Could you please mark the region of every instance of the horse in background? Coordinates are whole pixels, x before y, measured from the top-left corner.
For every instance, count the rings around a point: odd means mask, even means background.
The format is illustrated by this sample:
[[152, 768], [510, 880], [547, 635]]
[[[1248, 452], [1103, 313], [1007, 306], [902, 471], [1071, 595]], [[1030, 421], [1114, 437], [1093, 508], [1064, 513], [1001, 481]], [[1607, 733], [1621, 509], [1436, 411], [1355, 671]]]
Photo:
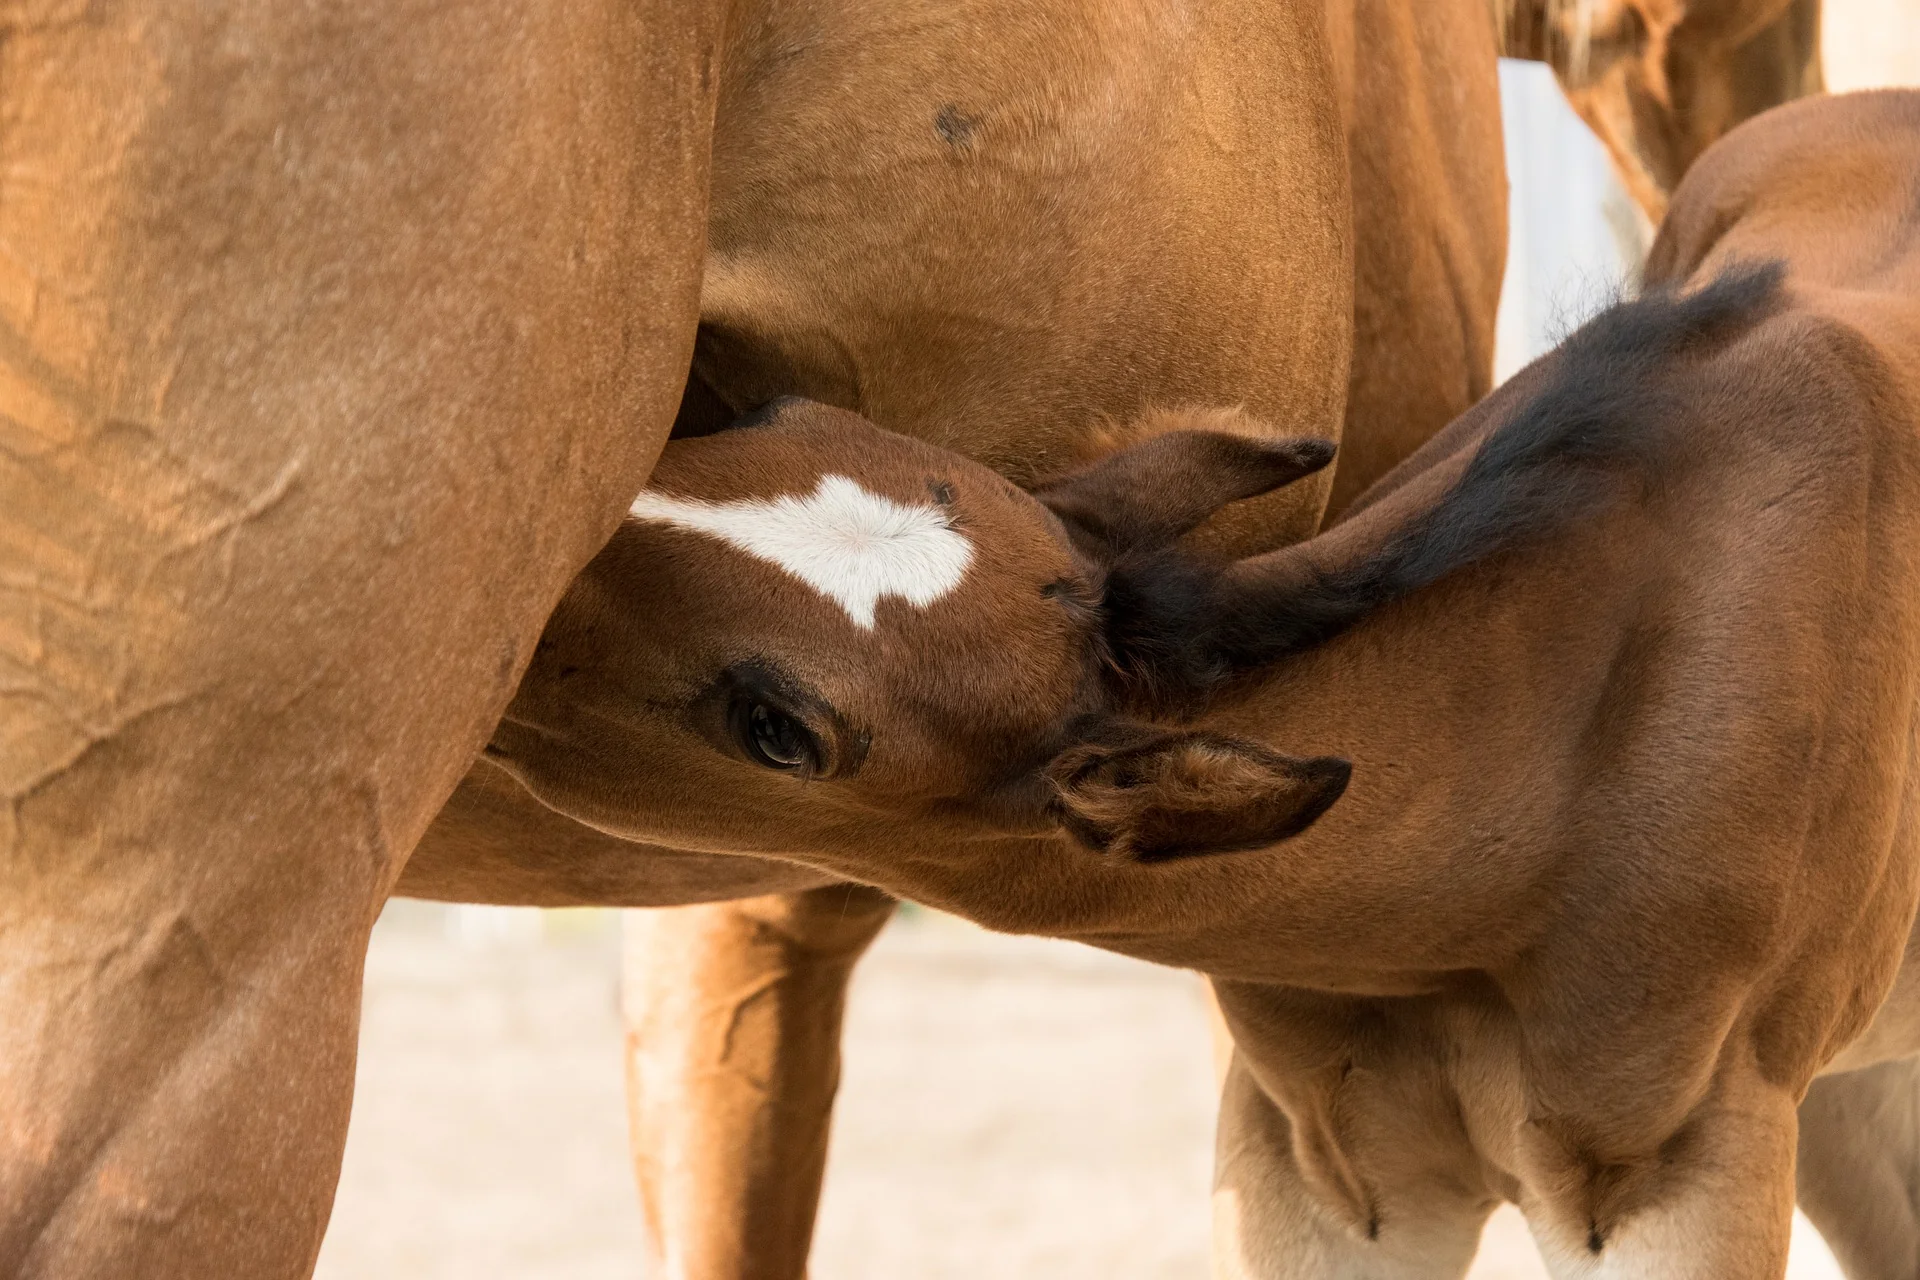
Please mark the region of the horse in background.
[[[976, 457], [1030, 483], [1180, 421], [1150, 411], [1198, 402], [1243, 403], [1284, 436], [1344, 422], [1342, 466], [1216, 523], [1200, 536], [1243, 551], [1298, 540], [1490, 388], [1494, 320], [1505, 248], [1505, 193], [1491, 19], [1482, 1], [1273, 3], [1212, 6], [1191, 30], [1151, 6], [969, 6], [908, 29], [888, 14], [850, 9], [822, 28], [814, 11], [762, 4], [722, 67], [714, 195], [700, 335], [675, 435], [699, 437], [777, 394], [807, 394]], [[631, 1121], [643, 1201], [665, 1273], [686, 1278], [802, 1275], [825, 1158], [844, 994], [855, 963], [893, 911], [893, 899], [792, 866], [633, 845], [555, 817], [482, 759], [416, 849], [398, 892], [453, 900], [648, 905], [773, 895], [629, 917], [625, 967]], [[1024, 31], [1030, 57], [973, 34], [1006, 28]], [[873, 123], [851, 134], [822, 115]]]
[[1821, 58], [1821, 0], [1494, 0], [1501, 21], [1503, 55], [1549, 63], [1572, 106], [1604, 144], [1626, 189], [1652, 225], [1661, 223], [1670, 195], [1695, 159], [1728, 130], [1763, 110], [1824, 89]]

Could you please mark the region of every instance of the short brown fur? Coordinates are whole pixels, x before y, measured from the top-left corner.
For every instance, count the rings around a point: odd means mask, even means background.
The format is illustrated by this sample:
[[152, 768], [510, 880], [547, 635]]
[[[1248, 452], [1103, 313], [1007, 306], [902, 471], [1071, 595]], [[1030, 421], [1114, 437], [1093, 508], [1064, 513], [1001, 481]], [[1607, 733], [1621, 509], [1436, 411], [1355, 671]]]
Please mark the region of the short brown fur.
[[[1908, 193], [1920, 178], [1920, 94], [1885, 93], [1799, 104], [1735, 132], [1688, 180], [1653, 259], [1653, 285], [1689, 292], [1627, 305], [1440, 434], [1350, 521], [1322, 537], [1202, 576], [1201, 613], [1285, 615], [1304, 589], [1372, 562], [1427, 515], [1521, 477], [1474, 461], [1499, 455], [1597, 477], [1571, 522], [1544, 503], [1496, 539], [1455, 538], [1437, 576], [1409, 581], [1306, 646], [1252, 658], [1190, 725], [1155, 731], [1110, 670], [1076, 618], [1036, 608], [1046, 581], [1107, 572], [1043, 508], [973, 470], [819, 408], [798, 407], [773, 426], [669, 449], [659, 484], [711, 497], [721, 450], [753, 486], [776, 484], [791, 433], [815, 460], [847, 449], [874, 490], [904, 496], [932, 472], [957, 489], [963, 525], [994, 553], [949, 601], [891, 608], [843, 668], [821, 646], [830, 617], [778, 571], [748, 573], [752, 653], [789, 666], [872, 743], [858, 776], [801, 783], [698, 745], [648, 706], [675, 704], [661, 665], [694, 673], [739, 644], [740, 612], [690, 622], [659, 656], [635, 655], [633, 623], [668, 586], [689, 603], [738, 555], [701, 536], [632, 523], [564, 602], [494, 749], [546, 803], [608, 829], [684, 847], [763, 852], [776, 837], [796, 858], [1011, 929], [1047, 932], [1210, 973], [1239, 1047], [1227, 1086], [1218, 1177], [1223, 1275], [1460, 1276], [1491, 1204], [1518, 1200], [1557, 1275], [1775, 1277], [1783, 1273], [1797, 1148], [1816, 1153], [1799, 1191], [1861, 1277], [1920, 1254], [1910, 1185], [1832, 1157], [1873, 1147], [1871, 1091], [1907, 1089], [1906, 1076], [1868, 1069], [1920, 1050], [1920, 982], [1905, 961], [1920, 888], [1914, 766], [1920, 717], [1920, 231]], [[1240, 810], [1263, 766], [1272, 845], [1165, 859], [1165, 776]], [[1096, 830], [1152, 833], [1153, 862], [1098, 852], [1062, 829], [1051, 791], [1086, 780]], [[1625, 378], [1632, 394], [1591, 429], [1644, 442], [1612, 461], [1554, 409]], [[639, 550], [669, 543], [712, 568], [684, 577]], [[1785, 286], [1726, 273], [1770, 258], [1786, 262]], [[1344, 792], [1302, 750], [1352, 761]], [[1098, 767], [1144, 749], [1171, 767]], [[1306, 794], [1326, 811], [1291, 840]], [[1877, 1135], [1898, 1159], [1914, 1134]], [[1200, 731], [1206, 769], [1182, 768]], [[720, 814], [690, 795], [734, 796]]]
[[[814, 11], [776, 2], [738, 6], [721, 74], [711, 255], [696, 365], [675, 434], [709, 431], [773, 394], [811, 394], [1033, 480], [1192, 421], [1190, 405], [1231, 403], [1208, 420], [1243, 433], [1342, 436], [1348, 450], [1329, 491], [1326, 474], [1232, 510], [1207, 536], [1242, 552], [1298, 539], [1487, 390], [1506, 229], [1493, 20], [1482, 0], [1236, 3], [1179, 12], [1148, 4], [1049, 8], [978, 2], [902, 25], [890, 11], [848, 12], [821, 26]], [[634, 918], [627, 950], [630, 1102], [642, 1188], [666, 1271], [682, 1278], [799, 1277], [825, 1145], [826, 1115], [801, 1115], [833, 1091], [839, 983], [892, 908], [883, 895], [803, 888], [823, 878], [789, 864], [700, 859], [557, 824], [482, 760], [414, 852], [400, 892], [504, 902], [670, 904], [797, 888], [793, 896]], [[698, 1029], [740, 1018], [744, 1029], [724, 1039], [729, 1071], [710, 1070], [715, 1043]], [[1113, 85], [1127, 110], [1088, 104]], [[1019, 30], [1020, 40], [978, 41], [977, 30]], [[811, 1009], [830, 1024], [801, 1034]]]

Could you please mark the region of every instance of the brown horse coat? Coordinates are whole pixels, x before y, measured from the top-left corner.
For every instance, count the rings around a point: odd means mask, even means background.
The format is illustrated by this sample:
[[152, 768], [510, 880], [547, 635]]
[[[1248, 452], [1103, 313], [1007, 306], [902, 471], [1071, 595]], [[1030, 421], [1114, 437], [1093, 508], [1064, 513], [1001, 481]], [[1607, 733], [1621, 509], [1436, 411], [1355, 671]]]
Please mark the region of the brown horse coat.
[[12, 8], [0, 54], [6, 161], [0, 176], [0, 1275], [270, 1277], [306, 1274], [323, 1232], [349, 1110], [361, 967], [368, 932], [409, 851], [490, 731], [560, 590], [611, 532], [665, 439], [694, 338], [706, 205], [713, 13], [684, 3], [190, 5], [107, 0]]
[[[32, 1274], [298, 1274], [316, 1247], [345, 1119], [359, 954], [379, 900], [524, 663], [539, 619], [641, 481], [667, 427], [701, 309], [718, 318], [701, 357], [719, 397], [730, 395], [726, 341], [757, 326], [780, 359], [739, 368], [801, 373], [821, 395], [900, 363], [899, 312], [873, 308], [859, 287], [939, 258], [1011, 292], [969, 291], [955, 331], [1040, 277], [987, 270], [1000, 232], [918, 238], [942, 224], [882, 218], [864, 256], [796, 244], [752, 213], [785, 155], [756, 156], [753, 134], [730, 134], [797, 50], [822, 57], [813, 134], [785, 141], [819, 164], [860, 158], [834, 98], [885, 73], [858, 60], [903, 32], [870, 30], [855, 48], [781, 10], [675, 4], [461, 12], [349, 3], [318, 14], [243, 7], [186, 12], [117, 0], [70, 13], [30, 5], [10, 28], [0, 92], [9, 126], [0, 297], [6, 308], [0, 449], [0, 794], [0, 1001], [8, 1028], [0, 1091], [20, 1121], [0, 1132], [0, 1268]], [[1347, 317], [1342, 224], [1320, 220], [1346, 182], [1336, 126], [1296, 111], [1323, 101], [1332, 53], [1313, 10], [1282, 5], [1200, 13], [1179, 40], [1225, 39], [1206, 76], [1148, 83], [1179, 106], [1155, 137], [1216, 152], [1216, 188], [1130, 239], [1139, 196], [1076, 211], [1117, 240], [1063, 238], [1069, 266], [1048, 277], [1095, 345], [1048, 354], [1182, 388], [1192, 353], [1132, 327], [1144, 305], [1169, 305], [1195, 261], [1218, 270], [1203, 300], [1280, 296], [1292, 310], [1254, 337], [1226, 307], [1182, 316], [1248, 368], [1260, 340], [1330, 357], [1266, 414], [1338, 412]], [[1035, 63], [927, 59], [886, 83], [920, 107], [883, 121], [932, 190], [976, 194], [1017, 227], [1057, 212], [1042, 199], [1089, 151], [1020, 151], [1039, 167], [986, 180], [980, 143], [1055, 135], [1091, 145], [1103, 67], [1156, 65], [1111, 6], [1083, 19], [1094, 39], [1056, 59], [1058, 38], [997, 42]], [[1217, 210], [1279, 197], [1307, 210], [1248, 274]], [[1073, 94], [1025, 94], [1040, 112], [976, 115], [946, 88], [1031, 90], [1055, 66], [1075, 72]], [[787, 296], [765, 282], [824, 259], [847, 268]], [[1204, 225], [1217, 247], [1167, 253], [1163, 231]], [[948, 389], [903, 378], [900, 403], [927, 406]], [[988, 380], [965, 405], [978, 407], [1032, 387]], [[1235, 187], [1236, 165], [1268, 165], [1264, 187]], [[1001, 442], [1024, 457], [1049, 457], [1015, 428]], [[1104, 270], [1086, 245], [1133, 245]], [[1037, 346], [1031, 334], [992, 349], [1008, 361]], [[909, 192], [910, 163], [873, 181]], [[1303, 522], [1319, 498], [1279, 498]]]
[[[175, 8], [111, 0], [75, 10], [29, 5], [9, 27], [0, 100], [8, 125], [0, 361], [0, 1023], [0, 1270], [11, 1274], [298, 1275], [316, 1249], [345, 1124], [361, 947], [401, 864], [503, 705], [551, 605], [639, 487], [673, 417], [696, 340], [707, 390], [743, 404], [771, 377], [949, 432], [996, 412], [982, 445], [1008, 466], [1066, 463], [1094, 418], [1165, 398], [1244, 397], [1284, 426], [1335, 431], [1347, 378], [1352, 303], [1346, 157], [1332, 102], [1333, 55], [1320, 5], [943, 6], [838, 14], [792, 5], [484, 6], [450, 17], [421, 5]], [[1499, 257], [1475, 241], [1456, 272], [1470, 355]], [[1310, 531], [1326, 495], [1300, 491], [1245, 527]], [[588, 844], [482, 788], [475, 805], [534, 827], [569, 853]], [[681, 859], [674, 894], [713, 892], [712, 867]]]
[[[1558, 1275], [1779, 1276], [1801, 1146], [1801, 1197], [1858, 1275], [1900, 1275], [1919, 1249], [1911, 1168], [1920, 1135], [1873, 1121], [1911, 1096], [1920, 986], [1903, 962], [1920, 886], [1912, 797], [1920, 680], [1920, 262], [1909, 192], [1920, 176], [1920, 95], [1887, 93], [1799, 104], [1737, 132], [1689, 178], [1653, 259], [1654, 293], [1604, 315], [1421, 450], [1329, 535], [1213, 569], [1167, 543], [1219, 504], [1282, 481], [1322, 459], [1218, 434], [1163, 437], [1028, 498], [968, 464], [803, 405], [763, 428], [670, 448], [649, 501], [568, 594], [491, 750], [546, 802], [607, 830], [710, 851], [770, 849], [1010, 928], [1052, 933], [1211, 973], [1239, 1046], [1223, 1111], [1219, 1207], [1226, 1274], [1459, 1276], [1492, 1202], [1518, 1200]], [[973, 550], [959, 579], [920, 556], [808, 569], [757, 532], [768, 519], [845, 529], [898, 507], [923, 552], [962, 538]], [[782, 504], [843, 474], [870, 502]], [[872, 628], [833, 600], [855, 580], [876, 592]], [[635, 628], [670, 601], [685, 624], [669, 637]]]
[[[629, 1059], [638, 1165], [656, 1237], [684, 1274], [798, 1274], [804, 1260], [808, 1201], [825, 1147], [825, 1107], [837, 1068], [781, 1042], [794, 1034], [826, 1047], [833, 1033], [799, 1029], [839, 1008], [839, 982], [891, 910], [884, 896], [836, 890], [629, 921]], [[1475, 4], [1336, 3], [1327, 5], [1327, 31], [1354, 201], [1354, 329], [1343, 447], [1329, 510], [1337, 511], [1485, 388], [1502, 209], [1483, 15]], [[726, 409], [778, 392], [806, 391], [974, 454], [999, 449], [1003, 468], [1043, 475], [1060, 443], [1085, 431], [1087, 409], [1123, 415], [1140, 397], [1175, 393], [1166, 370], [1216, 367], [1209, 330], [1186, 305], [1154, 312], [1149, 324], [1182, 355], [1173, 365], [1083, 363], [1075, 368], [1076, 406], [1010, 452], [1003, 443], [1005, 411], [949, 425], [987, 366], [1002, 380], [1040, 374], [1040, 390], [1015, 390], [1011, 404], [1047, 404], [1059, 374], [1055, 348], [1106, 322], [1085, 305], [1048, 313], [1055, 344], [1023, 342], [1003, 351], [994, 329], [952, 327], [976, 283], [947, 255], [916, 262], [906, 274], [842, 270], [843, 244], [812, 254], [782, 254], [768, 293], [751, 305], [729, 303], [730, 287], [710, 293], [699, 373], [683, 408], [682, 426], [707, 430]], [[723, 864], [552, 830], [550, 817], [513, 815], [512, 788], [482, 762], [429, 834], [402, 882], [403, 891], [513, 901], [683, 902], [812, 883], [796, 866]], [[1539, 39], [1544, 19], [1510, 16], [1509, 52], [1548, 56], [1641, 191], [1647, 182], [1639, 153], [1681, 129], [1696, 150], [1744, 115], [1808, 87], [1751, 71], [1751, 51], [1726, 45], [1727, 22], [1772, 22], [1752, 6], [1727, 15], [1698, 4], [1659, 14], [1659, 36], [1600, 32], [1576, 60], [1568, 40]], [[805, 76], [723, 95], [743, 112], [724, 132], [745, 139], [782, 137], [785, 94], [812, 91]], [[1295, 377], [1290, 360], [1270, 359], [1258, 369], [1182, 385], [1219, 401]], [[843, 345], [873, 331], [874, 316], [893, 317], [898, 339], [849, 386]], [[871, 167], [842, 151], [777, 170], [857, 188]], [[751, 232], [784, 227], [787, 210], [748, 203], [714, 221]], [[1240, 526], [1281, 541], [1300, 535], [1295, 517], [1284, 509]], [[1677, 95], [1644, 91], [1664, 59], [1689, 69]], [[876, 117], [896, 115], [894, 81], [883, 78], [862, 85]], [[1689, 85], [1718, 77], [1748, 81], [1735, 106]], [[736, 1099], [727, 1092], [736, 1076], [778, 1080], [769, 1098]], [[905, 188], [878, 209], [878, 226], [917, 213]], [[1000, 216], [971, 193], [960, 209], [991, 236]], [[1066, 244], [1054, 236], [1029, 261], [1051, 280]], [[861, 310], [820, 310], [816, 300], [842, 290], [854, 280]], [[1660, 168], [1659, 200], [1694, 149]], [[1590, 49], [1629, 75], [1591, 76]], [[1626, 93], [1659, 109], [1624, 114], [1611, 106]], [[1202, 271], [1188, 292], [1204, 298], [1217, 277]], [[758, 64], [742, 58], [734, 74], [754, 83]], [[701, 1065], [719, 1054], [735, 1069], [715, 1074]]]
[[[804, 392], [1034, 479], [1120, 443], [1116, 429], [1150, 406], [1242, 401], [1288, 430], [1323, 433], [1344, 412], [1348, 450], [1331, 488], [1336, 509], [1488, 389], [1506, 210], [1490, 16], [1482, 0], [1421, 4], [1340, 0], [1324, 5], [1216, 4], [1183, 16], [1153, 5], [1030, 8], [977, 3], [908, 24], [895, 12], [852, 12], [821, 32], [808, 10], [761, 5], [736, 24], [754, 35], [724, 60], [703, 328], [677, 434], [693, 434], [776, 393]], [[676, 1276], [800, 1276], [825, 1149], [840, 1001], [853, 962], [892, 912], [890, 898], [844, 885], [807, 893], [825, 877], [792, 864], [695, 856], [618, 841], [555, 818], [482, 760], [414, 852], [399, 891], [464, 900], [654, 905], [801, 889], [790, 897], [629, 919], [628, 1061], [637, 1168], [663, 1264]], [[1312, 533], [1329, 490], [1320, 476], [1214, 533], [1244, 551]], [[1025, 33], [1020, 49], [968, 33], [1009, 28]]]

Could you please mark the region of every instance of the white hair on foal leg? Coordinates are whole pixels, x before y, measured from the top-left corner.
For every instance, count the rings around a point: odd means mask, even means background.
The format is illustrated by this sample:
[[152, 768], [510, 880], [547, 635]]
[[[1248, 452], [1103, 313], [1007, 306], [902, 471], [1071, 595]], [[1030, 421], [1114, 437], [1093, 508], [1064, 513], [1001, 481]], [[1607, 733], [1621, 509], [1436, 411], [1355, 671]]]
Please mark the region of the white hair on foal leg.
[[631, 506], [631, 516], [712, 535], [749, 554], [775, 564], [839, 604], [858, 627], [872, 630], [878, 599], [893, 595], [923, 609], [958, 587], [974, 556], [971, 542], [950, 526], [945, 514], [932, 505], [906, 505], [867, 491], [847, 475], [827, 474], [811, 495], [710, 503], [644, 490]]

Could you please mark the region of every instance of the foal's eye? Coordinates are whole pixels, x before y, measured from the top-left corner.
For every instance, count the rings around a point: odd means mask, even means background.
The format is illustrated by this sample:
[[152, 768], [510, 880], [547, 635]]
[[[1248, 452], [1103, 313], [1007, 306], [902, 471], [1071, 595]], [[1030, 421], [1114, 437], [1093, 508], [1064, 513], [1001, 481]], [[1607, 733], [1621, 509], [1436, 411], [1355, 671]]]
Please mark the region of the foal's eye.
[[735, 732], [742, 750], [753, 760], [769, 768], [789, 771], [804, 768], [817, 768], [820, 757], [818, 745], [810, 731], [796, 718], [764, 702], [753, 700], [738, 704], [735, 717]]

